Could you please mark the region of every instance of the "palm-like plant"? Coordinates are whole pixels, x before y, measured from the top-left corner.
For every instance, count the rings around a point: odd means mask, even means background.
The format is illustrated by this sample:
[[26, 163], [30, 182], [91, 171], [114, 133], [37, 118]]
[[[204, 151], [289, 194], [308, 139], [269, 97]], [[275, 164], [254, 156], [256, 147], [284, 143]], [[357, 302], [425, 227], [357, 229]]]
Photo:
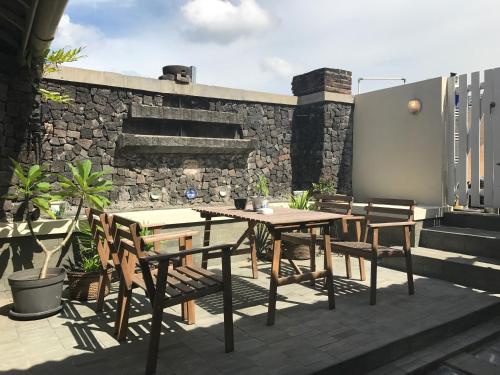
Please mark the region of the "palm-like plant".
[[294, 195], [291, 196], [289, 204], [289, 207], [292, 208], [304, 210], [308, 210], [309, 208], [310, 201], [309, 196], [309, 192], [305, 190], [302, 194]]
[[[109, 204], [109, 200], [102, 194], [112, 189], [112, 182], [101, 177], [111, 171], [105, 171], [92, 172], [92, 165], [89, 159], [75, 165], [68, 163], [72, 176], [68, 178], [58, 174], [60, 190], [56, 195], [51, 193], [52, 186], [47, 180], [49, 176], [40, 165], [33, 165], [28, 170], [12, 159], [14, 172], [19, 181], [14, 194], [9, 196], [10, 199], [25, 202], [27, 210], [26, 219], [30, 233], [37, 244], [44, 252], [45, 258], [39, 276], [42, 279], [46, 277], [49, 263], [51, 256], [62, 249], [70, 239], [76, 227], [82, 208], [84, 204], [102, 209]], [[39, 239], [34, 230], [31, 215], [31, 206], [37, 207], [51, 217], [56, 218], [50, 207], [50, 202], [62, 198], [72, 198], [78, 201], [76, 213], [71, 222], [67, 233], [62, 242], [50, 249]]]

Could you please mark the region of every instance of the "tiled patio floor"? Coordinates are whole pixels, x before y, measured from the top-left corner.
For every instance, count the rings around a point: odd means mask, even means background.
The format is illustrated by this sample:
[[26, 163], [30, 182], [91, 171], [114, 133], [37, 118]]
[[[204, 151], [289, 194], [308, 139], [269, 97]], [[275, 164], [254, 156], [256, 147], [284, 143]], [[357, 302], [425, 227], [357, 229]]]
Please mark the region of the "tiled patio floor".
[[[408, 297], [404, 273], [383, 268], [379, 269], [378, 305], [368, 306], [368, 282], [359, 282], [357, 272], [352, 280], [345, 280], [344, 258], [334, 257], [337, 310], [328, 310], [326, 294], [319, 284], [315, 289], [307, 284], [285, 286], [278, 289], [279, 297], [275, 327], [266, 326], [267, 302], [270, 264], [259, 263], [260, 279], [252, 280], [248, 262], [233, 263], [233, 280], [235, 332], [235, 353], [224, 354], [221, 297], [213, 296], [199, 300], [196, 313], [197, 324], [188, 327], [179, 320], [179, 308], [167, 310], [164, 317], [164, 333], [161, 338], [158, 374], [307, 374], [353, 357], [408, 335], [419, 332], [497, 302], [497, 298], [484, 293], [438, 280], [416, 277], [416, 295]], [[144, 296], [136, 294], [133, 303], [130, 339], [120, 344], [111, 336], [116, 293], [112, 293], [108, 298], [105, 314], [95, 315], [92, 304], [67, 302], [61, 315], [28, 323], [7, 319], [8, 301], [0, 301], [0, 356], [0, 374], [143, 374], [149, 335], [150, 318], [148, 305]]]

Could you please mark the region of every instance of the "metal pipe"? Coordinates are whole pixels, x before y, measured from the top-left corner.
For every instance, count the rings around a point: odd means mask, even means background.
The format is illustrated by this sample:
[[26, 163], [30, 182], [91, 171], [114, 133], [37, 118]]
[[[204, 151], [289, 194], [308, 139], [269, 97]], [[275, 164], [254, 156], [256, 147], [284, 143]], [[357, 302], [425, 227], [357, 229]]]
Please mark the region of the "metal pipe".
[[27, 49], [29, 38], [30, 37], [36, 11], [38, 7], [39, 1], [40, 0], [34, 0], [31, 7], [29, 9], [27, 16], [27, 22], [25, 30], [24, 30], [22, 47], [21, 52], [21, 58], [24, 58], [26, 49]]
[[360, 92], [360, 85], [361, 81], [366, 80], [399, 80], [403, 81], [403, 84], [406, 84], [406, 78], [402, 77], [401, 78], [393, 77], [365, 77], [367, 78], [362, 77], [360, 78], [358, 78], [358, 95]]

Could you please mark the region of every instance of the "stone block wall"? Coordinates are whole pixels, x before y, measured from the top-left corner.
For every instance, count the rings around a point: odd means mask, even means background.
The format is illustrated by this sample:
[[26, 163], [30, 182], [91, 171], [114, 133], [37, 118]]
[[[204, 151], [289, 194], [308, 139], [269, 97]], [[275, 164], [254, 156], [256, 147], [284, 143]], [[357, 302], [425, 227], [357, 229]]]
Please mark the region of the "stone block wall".
[[37, 151], [35, 146], [40, 135], [38, 103], [32, 83], [33, 74], [28, 68], [17, 66], [15, 57], [5, 56], [0, 56], [0, 182], [0, 221], [4, 221], [13, 209], [12, 202], [1, 197], [9, 192], [12, 183], [11, 158], [22, 162], [31, 163], [36, 161]]
[[[42, 103], [42, 119], [44, 131], [42, 146], [42, 160], [49, 163], [50, 170], [55, 173], [68, 172], [66, 163], [89, 158], [97, 169], [111, 168], [114, 188], [110, 195], [114, 208], [134, 208], [159, 207], [229, 201], [235, 194], [250, 195], [254, 194], [254, 183], [258, 174], [264, 174], [269, 178], [271, 195], [276, 198], [288, 198], [291, 190], [291, 167], [290, 152], [292, 120], [294, 108], [290, 106], [251, 103], [165, 94], [159, 95], [143, 92], [101, 87], [93, 87], [62, 82], [46, 82], [47, 89], [65, 93], [75, 100], [69, 105]], [[249, 154], [202, 154], [190, 153], [188, 149], [182, 154], [157, 154], [146, 152], [124, 152], [116, 147], [118, 138], [130, 120], [130, 108], [133, 103], [160, 108], [182, 108], [235, 113], [242, 119], [242, 135], [243, 139], [254, 138], [255, 149]], [[198, 190], [198, 198], [188, 201], [184, 193], [189, 186]]]
[[352, 161], [353, 115], [353, 105], [345, 103], [321, 102], [306, 105], [298, 106], [294, 114], [293, 129], [292, 166], [293, 174], [292, 178], [294, 189], [305, 190], [309, 188], [312, 183], [318, 182], [320, 178], [333, 181], [338, 193], [352, 194], [352, 175], [351, 171]]
[[[352, 133], [352, 104], [326, 101], [300, 105], [255, 102], [161, 93], [59, 80], [43, 80], [43, 88], [68, 95], [74, 100], [69, 104], [44, 103], [27, 106], [20, 93], [33, 95], [26, 89], [9, 89], [10, 94], [6, 96], [4, 86], [0, 85], [0, 119], [8, 111], [8, 117], [1, 129], [3, 133], [0, 170], [4, 193], [15, 183], [10, 167], [9, 156], [27, 163], [36, 159], [22, 156], [21, 150], [29, 151], [26, 155], [38, 154], [38, 159], [47, 165], [49, 172], [70, 174], [66, 163], [90, 158], [95, 170], [108, 169], [115, 188], [109, 194], [113, 209], [162, 208], [173, 206], [185, 206], [207, 203], [230, 204], [234, 196], [252, 196], [259, 173], [269, 177], [270, 194], [273, 198], [288, 200], [292, 190], [307, 189], [321, 178], [332, 179], [340, 192], [351, 193]], [[162, 118], [166, 117], [189, 124], [186, 117], [194, 118], [203, 126], [215, 123], [228, 128], [214, 130], [213, 134], [234, 133], [233, 150], [212, 147], [218, 142], [208, 141], [206, 149], [191, 150], [188, 146], [180, 154], [174, 137], [167, 145], [163, 144], [156, 150], [148, 145], [141, 149], [141, 141], [133, 147], [121, 148], [118, 141], [123, 134], [153, 135], [166, 135], [159, 130], [168, 126], [176, 126], [175, 122], [165, 123]], [[11, 219], [18, 210], [18, 204], [2, 200], [1, 220]], [[316, 87], [316, 71], [303, 75], [302, 83], [308, 87]], [[198, 197], [189, 201], [185, 195], [187, 188], [196, 188]], [[15, 104], [2, 104], [6, 97]], [[313, 79], [313, 83], [307, 83], [304, 77]], [[23, 116], [18, 115], [14, 107], [23, 112]], [[322, 80], [322, 90], [329, 81]], [[350, 72], [338, 71], [347, 76]], [[194, 137], [187, 143], [192, 146]], [[241, 146], [245, 140], [253, 140]], [[229, 143], [225, 140], [220, 145]]]
[[295, 76], [292, 82], [292, 91], [294, 95], [299, 96], [306, 95], [322, 91], [345, 94], [351, 94], [352, 80], [352, 72], [340, 69], [321, 68], [301, 75]]

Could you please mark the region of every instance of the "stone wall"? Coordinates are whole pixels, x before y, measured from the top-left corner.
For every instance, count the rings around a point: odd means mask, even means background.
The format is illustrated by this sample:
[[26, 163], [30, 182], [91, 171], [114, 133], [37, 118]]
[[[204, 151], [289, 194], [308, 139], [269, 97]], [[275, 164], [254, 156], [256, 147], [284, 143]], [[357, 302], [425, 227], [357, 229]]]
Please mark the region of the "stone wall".
[[[352, 133], [352, 104], [324, 101], [299, 105], [266, 103], [152, 92], [86, 83], [52, 79], [43, 81], [43, 88], [68, 95], [73, 100], [70, 104], [40, 103], [41, 119], [18, 116], [14, 109], [2, 129], [5, 135], [2, 140], [8, 147], [2, 149], [1, 172], [5, 192], [14, 183], [7, 156], [29, 162], [28, 158], [20, 158], [20, 149], [40, 149], [39, 158], [54, 173], [69, 173], [66, 163], [90, 158], [95, 170], [108, 169], [115, 188], [109, 194], [113, 209], [160, 208], [207, 203], [229, 204], [234, 196], [252, 196], [258, 175], [263, 174], [269, 178], [271, 198], [288, 200], [291, 191], [307, 189], [321, 178], [333, 180], [339, 192], [351, 193]], [[223, 135], [224, 139], [178, 138], [186, 132], [195, 137], [199, 129], [211, 129], [208, 134]], [[6, 201], [2, 213], [2, 219], [10, 219], [18, 210], [18, 204]], [[185, 195], [187, 188], [196, 188], [198, 197], [189, 201]], [[41, 133], [32, 131], [33, 126], [41, 128]], [[234, 139], [227, 140], [227, 134], [234, 134]], [[191, 117], [196, 126], [187, 125]], [[331, 79], [327, 89], [334, 90]], [[8, 95], [11, 101], [20, 95]], [[5, 93], [0, 93], [0, 100], [6, 97]], [[310, 77], [317, 77], [308, 73], [303, 76]]]
[[37, 161], [37, 140], [40, 136], [38, 103], [32, 83], [33, 74], [28, 68], [18, 66], [15, 57], [1, 55], [0, 60], [0, 221], [4, 221], [12, 210], [13, 206], [11, 201], [1, 198], [8, 193], [12, 182], [12, 175], [10, 158], [23, 162], [30, 163]]
[[352, 175], [351, 171], [352, 159], [353, 115], [353, 104], [323, 102], [306, 105], [298, 106], [294, 114], [293, 129], [292, 165], [293, 175], [293, 185], [295, 189], [302, 190], [308, 189], [313, 182], [318, 182], [320, 178], [333, 181], [338, 193], [352, 194]]
[[[227, 201], [235, 194], [253, 194], [256, 177], [261, 172], [269, 178], [271, 195], [276, 198], [288, 198], [291, 190], [291, 169], [290, 150], [293, 107], [171, 95], [154, 95], [150, 93], [59, 82], [47, 82], [46, 87], [50, 90], [61, 92], [70, 96], [75, 101], [67, 105], [43, 103], [42, 108], [42, 119], [44, 126], [44, 136], [42, 144], [42, 160], [50, 163], [49, 167], [52, 172], [67, 172], [66, 163], [89, 158], [97, 169], [108, 168], [113, 169], [112, 178], [115, 187], [110, 195], [114, 208], [159, 207]], [[243, 120], [241, 132], [244, 139], [254, 138], [255, 149], [249, 154], [234, 154], [214, 153], [201, 155], [185, 150], [183, 154], [155, 154], [143, 149], [125, 153], [116, 147], [118, 137], [131, 126], [132, 120], [137, 127], [137, 120], [131, 119], [129, 114], [132, 103], [153, 107], [194, 109], [218, 112], [230, 112], [238, 114]], [[188, 186], [197, 189], [199, 196], [191, 201], [184, 196]], [[149, 125], [145, 120], [144, 127]]]

